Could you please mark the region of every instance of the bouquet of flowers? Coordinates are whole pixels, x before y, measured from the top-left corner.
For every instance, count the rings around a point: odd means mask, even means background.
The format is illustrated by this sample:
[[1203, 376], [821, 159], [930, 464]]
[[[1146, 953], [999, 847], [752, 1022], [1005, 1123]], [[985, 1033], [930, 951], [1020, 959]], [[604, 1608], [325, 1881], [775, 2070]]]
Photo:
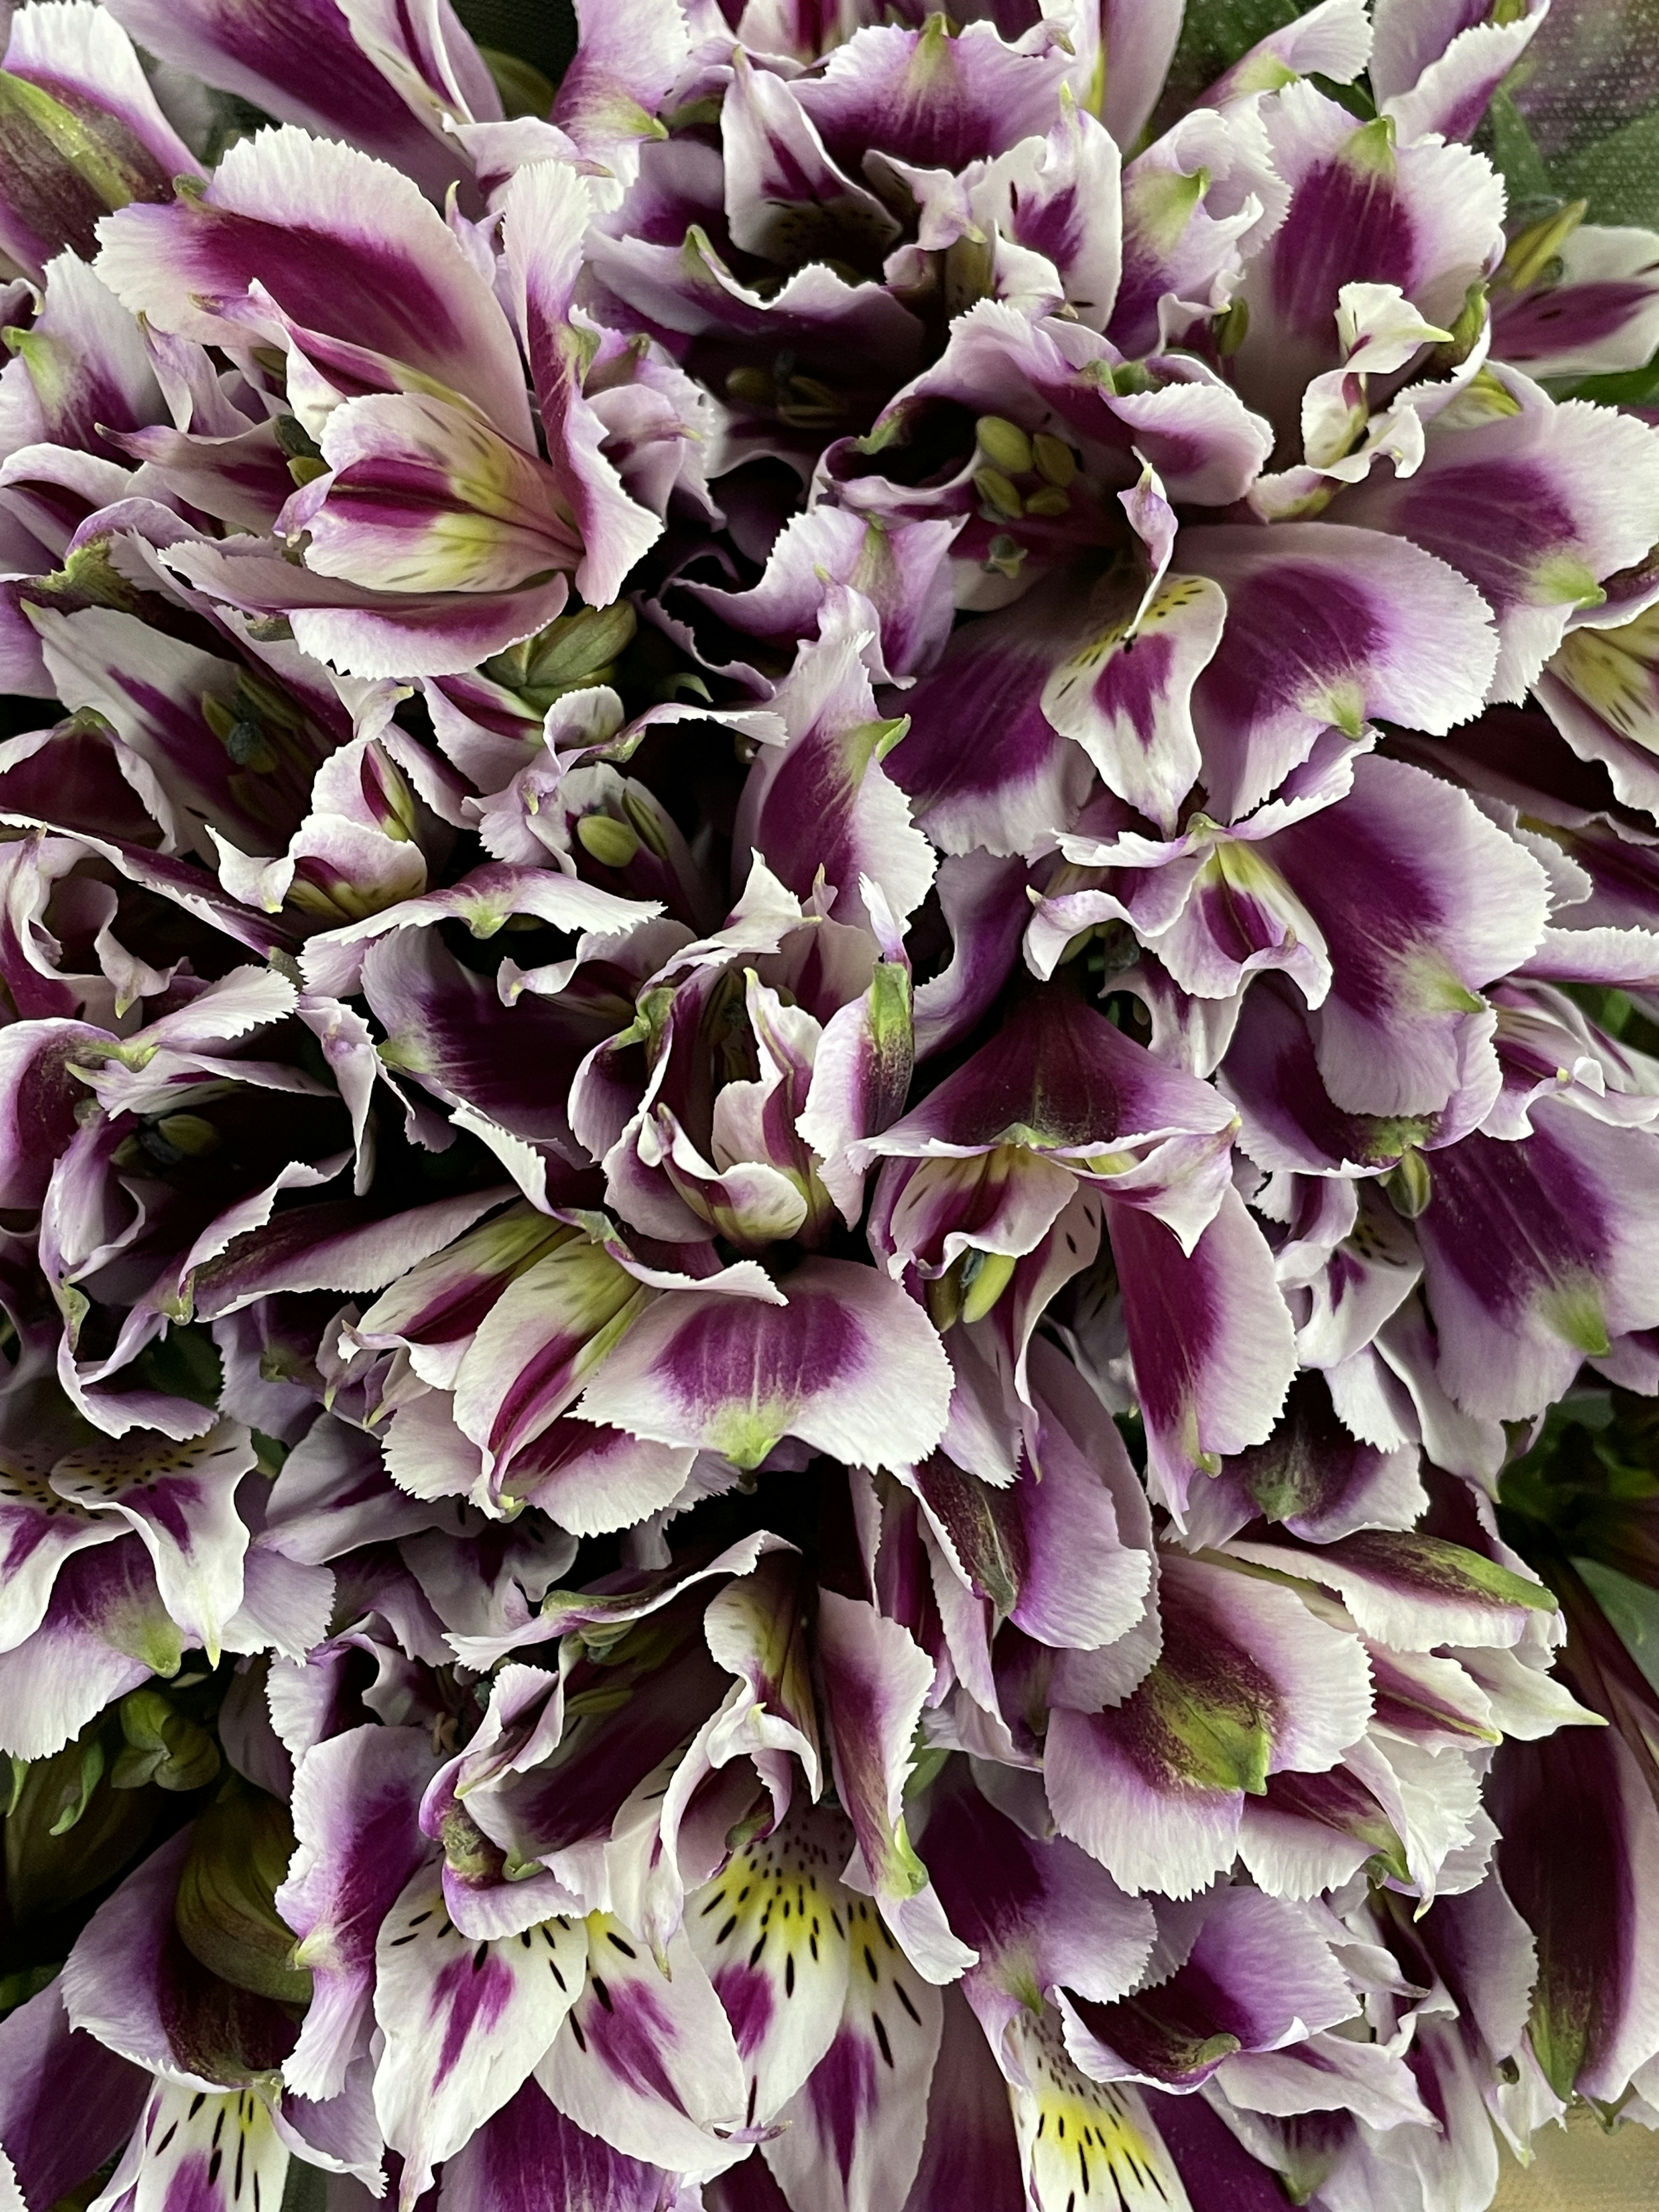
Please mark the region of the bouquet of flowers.
[[0, 1997], [0, 2206], [34, 2212], [1484, 2212], [1513, 2153], [1573, 2105], [1659, 2128], [1659, 42], [1646, 1], [1263, 0], [580, 0], [574, 21], [439, 0], [35, 0], [12, 11], [0, 81], [0, 1751], [7, 1754]]

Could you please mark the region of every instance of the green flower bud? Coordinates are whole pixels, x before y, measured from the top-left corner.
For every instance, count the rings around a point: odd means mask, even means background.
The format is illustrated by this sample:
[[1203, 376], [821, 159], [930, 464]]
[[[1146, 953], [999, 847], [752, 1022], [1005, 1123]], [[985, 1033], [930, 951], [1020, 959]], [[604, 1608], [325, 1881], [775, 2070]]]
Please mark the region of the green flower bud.
[[155, 1800], [148, 1793], [141, 1796], [112, 1789], [106, 1770], [106, 1730], [101, 1715], [80, 1737], [48, 1758], [30, 1763], [15, 1762], [15, 1796], [4, 1823], [5, 1893], [13, 1917], [20, 1923], [60, 1908], [103, 1885], [143, 1848], [155, 1820]]
[[626, 868], [639, 852], [641, 841], [635, 830], [626, 823], [601, 812], [580, 817], [575, 825], [577, 839], [586, 851], [602, 866], [614, 869]]
[[118, 1711], [125, 1745], [114, 1760], [111, 1778], [116, 1790], [136, 1789], [152, 1780], [166, 1790], [190, 1791], [210, 1783], [219, 1771], [219, 1753], [210, 1734], [178, 1710], [161, 1690], [148, 1686], [131, 1692], [119, 1702]]
[[483, 672], [508, 689], [520, 692], [540, 711], [569, 690], [607, 683], [614, 672], [614, 663], [633, 639], [637, 623], [633, 609], [623, 601], [603, 609], [586, 608], [556, 618], [535, 636], [484, 663]]
[[1394, 1170], [1384, 1180], [1384, 1188], [1395, 1209], [1407, 1219], [1417, 1219], [1426, 1211], [1432, 1196], [1431, 1174], [1427, 1162], [1415, 1147], [1407, 1146]]
[[310, 2001], [312, 1973], [294, 1963], [296, 1937], [276, 1912], [273, 1895], [286, 1878], [295, 1841], [286, 1809], [277, 1800], [237, 1781], [197, 1821], [175, 1899], [174, 1918], [179, 1936], [192, 1956], [223, 1981], [260, 1996], [301, 2005]]

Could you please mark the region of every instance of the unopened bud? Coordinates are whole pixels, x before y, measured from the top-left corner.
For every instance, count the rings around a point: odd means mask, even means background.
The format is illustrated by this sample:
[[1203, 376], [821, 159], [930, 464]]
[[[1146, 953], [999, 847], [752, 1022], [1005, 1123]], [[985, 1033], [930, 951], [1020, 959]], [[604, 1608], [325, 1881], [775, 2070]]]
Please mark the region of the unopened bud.
[[175, 1708], [160, 1690], [143, 1686], [129, 1693], [118, 1706], [125, 1742], [112, 1766], [111, 1780], [116, 1789], [132, 1789], [153, 1781], [162, 1789], [181, 1792], [193, 1790], [211, 1781], [219, 1771], [219, 1754], [210, 1734]]
[[1249, 331], [1249, 313], [1247, 301], [1242, 296], [1234, 299], [1224, 311], [1217, 317], [1212, 326], [1213, 337], [1218, 353], [1224, 358], [1236, 354], [1243, 343]]
[[966, 1324], [985, 1318], [994, 1309], [1013, 1276], [1017, 1262], [1014, 1255], [975, 1250], [966, 1255], [963, 1265], [963, 1300], [961, 1317]]
[[1425, 1158], [1414, 1146], [1407, 1146], [1397, 1164], [1384, 1180], [1384, 1188], [1396, 1212], [1407, 1219], [1417, 1219], [1428, 1209], [1432, 1195], [1431, 1173]]
[[295, 1935], [276, 1914], [273, 1896], [287, 1876], [295, 1840], [288, 1814], [280, 1801], [238, 1781], [198, 1820], [176, 1893], [173, 1918], [180, 1939], [198, 1962], [234, 1987], [282, 2002], [306, 2004], [312, 1996], [312, 1973], [295, 1962]]
[[640, 838], [629, 824], [606, 814], [596, 813], [580, 817], [575, 826], [577, 838], [586, 851], [601, 865], [615, 870], [628, 867], [640, 849]]

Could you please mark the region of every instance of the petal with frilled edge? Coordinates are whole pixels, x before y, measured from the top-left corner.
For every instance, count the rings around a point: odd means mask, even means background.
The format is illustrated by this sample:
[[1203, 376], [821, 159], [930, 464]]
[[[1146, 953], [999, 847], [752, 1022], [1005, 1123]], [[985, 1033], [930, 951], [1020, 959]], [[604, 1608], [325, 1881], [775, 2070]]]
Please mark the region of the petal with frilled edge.
[[801, 105], [816, 125], [829, 154], [845, 170], [857, 170], [867, 149], [880, 148], [917, 167], [957, 169], [1048, 130], [1055, 115], [1067, 58], [1059, 51], [1031, 55], [1009, 47], [989, 22], [970, 22], [953, 36], [941, 16], [918, 31], [889, 25], [863, 28], [833, 53], [821, 76], [802, 79], [796, 90]]
[[1548, 881], [1537, 861], [1484, 817], [1468, 797], [1404, 763], [1368, 757], [1355, 763], [1352, 791], [1335, 805], [1266, 840], [1266, 849], [1314, 918], [1329, 951], [1333, 983], [1310, 1023], [1322, 1078], [1333, 1103], [1345, 1110], [1382, 1115], [1425, 1114], [1443, 1109], [1465, 1074], [1468, 1018], [1482, 1012], [1479, 987], [1523, 963], [1542, 939], [1549, 909]]
[[313, 991], [338, 995], [357, 990], [368, 945], [398, 928], [430, 926], [447, 920], [464, 923], [472, 936], [482, 940], [495, 935], [513, 917], [523, 915], [579, 939], [570, 973], [580, 960], [612, 938], [655, 917], [662, 910], [655, 903], [633, 901], [552, 869], [485, 862], [454, 882], [311, 939], [305, 952], [305, 975]]
[[1023, 1164], [1060, 1167], [1167, 1223], [1189, 1249], [1220, 1204], [1232, 1115], [1215, 1091], [1155, 1059], [1104, 1017], [1062, 988], [1027, 996], [995, 1036], [890, 1128], [850, 1148], [854, 1162], [874, 1158], [944, 1160], [1012, 1152], [1011, 1176]]
[[457, 1638], [454, 1647], [465, 1663], [481, 1670], [492, 1667], [511, 1650], [558, 1638], [577, 1630], [597, 1626], [612, 1629], [670, 1606], [684, 1590], [709, 1579], [750, 1573], [757, 1559], [775, 1549], [788, 1548], [781, 1539], [763, 1531], [739, 1540], [692, 1571], [673, 1569], [633, 1571], [615, 1579], [619, 1587], [550, 1590], [544, 1598], [542, 1612], [529, 1628], [514, 1632], [510, 1641], [501, 1638]]
[[951, 1927], [980, 1954], [961, 1984], [994, 2050], [1012, 2058], [1006, 2032], [1019, 2014], [1036, 2015], [1060, 1984], [1105, 2004], [1127, 1994], [1146, 1969], [1156, 1932], [1151, 1908], [1127, 1897], [1097, 1863], [1065, 1838], [1036, 1839], [988, 1802], [958, 1760], [934, 1788], [924, 1838]]
[[371, 2007], [379, 1929], [428, 1850], [417, 1822], [420, 1799], [435, 1764], [429, 1735], [422, 1729], [373, 1725], [353, 1729], [313, 1747], [297, 1766], [291, 1808], [297, 1844], [287, 1879], [276, 1893], [276, 1907], [297, 1937], [295, 1960], [312, 1972], [314, 1991], [298, 2044], [284, 2067], [284, 2079], [295, 2093], [319, 2102], [338, 2094]]
[[591, 1037], [591, 1024], [578, 1012], [536, 996], [505, 1006], [489, 979], [465, 966], [447, 949], [437, 929], [403, 928], [374, 942], [363, 963], [363, 994], [387, 1034], [379, 1050], [387, 1064], [484, 1128], [493, 1127], [522, 1141], [520, 1150], [543, 1146], [558, 1158], [580, 1158], [567, 1117], [566, 1085]]
[[330, 743], [305, 717], [288, 708], [274, 747], [261, 730], [271, 770], [256, 776], [239, 769], [208, 719], [210, 712], [260, 716], [242, 682], [241, 665], [148, 625], [136, 616], [112, 607], [90, 606], [66, 614], [53, 608], [36, 608], [32, 616], [48, 668], [64, 705], [103, 714], [155, 776], [179, 815], [181, 840], [214, 866], [218, 854], [201, 825], [210, 822], [245, 851], [282, 851], [309, 809], [311, 781]]
[[[904, 696], [911, 727], [892, 756], [891, 777], [908, 796], [928, 835], [947, 853], [967, 854], [979, 848], [1000, 856], [1038, 849], [1073, 821], [1089, 788], [1089, 763], [1085, 752], [1067, 742], [1041, 703], [1055, 659], [1044, 637], [1032, 638], [1032, 610], [1023, 604], [958, 629], [938, 667]], [[964, 748], [960, 732], [968, 717], [986, 732], [986, 742]]]
[[240, 140], [228, 149], [204, 192], [165, 209], [128, 208], [105, 226], [99, 273], [125, 305], [164, 330], [238, 349], [252, 329], [276, 344], [288, 342], [287, 317], [307, 331], [313, 359], [331, 334], [390, 368], [378, 388], [443, 389], [472, 400], [515, 445], [534, 450], [527, 396], [510, 325], [459, 241], [409, 179], [350, 146], [287, 128]]
[[1659, 1322], [1659, 1285], [1650, 1261], [1659, 1224], [1659, 1138], [1640, 1128], [1616, 1128], [1553, 1098], [1534, 1106], [1532, 1135], [1510, 1143], [1474, 1135], [1433, 1155], [1431, 1200], [1417, 1225], [1424, 1255], [1425, 1291], [1439, 1338], [1439, 1372], [1455, 1399], [1469, 1412], [1506, 1419], [1528, 1418], [1566, 1390], [1583, 1356], [1603, 1353], [1612, 1338]]
[[533, 2081], [478, 2128], [444, 2166], [438, 2199], [440, 2212], [528, 2212], [532, 2205], [557, 2205], [562, 2212], [659, 2212], [665, 2177], [660, 2169], [625, 2156], [567, 2118]]
[[1286, 1526], [1296, 1534], [1322, 1544], [1365, 1528], [1409, 1528], [1427, 1508], [1427, 1498], [1419, 1476], [1420, 1453], [1413, 1443], [1387, 1451], [1353, 1438], [1336, 1416], [1328, 1385], [1318, 1368], [1304, 1368], [1292, 1383], [1280, 1419], [1266, 1442], [1227, 1458], [1219, 1474], [1189, 1493], [1188, 1539], [1197, 1543], [1216, 1544], [1258, 1516]]
[[582, 1991], [590, 1938], [583, 1921], [556, 1917], [499, 1942], [476, 1942], [459, 1935], [445, 1907], [441, 1873], [435, 1866], [412, 1877], [380, 1925], [374, 1955], [374, 2014], [386, 2044], [375, 2075], [375, 2112], [389, 2143], [404, 2157], [402, 2203], [411, 2207], [430, 2180], [432, 2167], [461, 2148], [480, 2121], [501, 2108], [528, 2079]]
[[456, 1370], [454, 1417], [461, 1431], [479, 1446], [489, 1474], [509, 1470], [516, 1450], [533, 1439], [574, 1402], [590, 1370], [618, 1342], [647, 1304], [648, 1294], [600, 1245], [573, 1231], [510, 1284], [482, 1321]]
[[1395, 145], [1395, 125], [1385, 115], [1365, 125], [1305, 81], [1286, 85], [1264, 112], [1274, 167], [1291, 191], [1289, 209], [1268, 246], [1250, 264], [1244, 289], [1251, 320], [1237, 359], [1242, 389], [1279, 408], [1337, 357], [1335, 314], [1341, 287], [1347, 283], [1391, 282], [1433, 323], [1449, 327], [1502, 239], [1503, 185], [1486, 158], [1435, 140]]
[[805, 2085], [778, 2115], [785, 2131], [763, 2143], [763, 2154], [797, 2212], [901, 2212], [921, 2160], [928, 2097], [941, 2043], [942, 1991], [924, 1980], [901, 1952], [870, 1899], [848, 1895], [844, 1906], [848, 1966], [845, 2007], [835, 2038]]
[[1226, 1189], [1215, 1217], [1188, 1255], [1166, 1224], [1130, 1205], [1108, 1200], [1108, 1228], [1119, 1277], [1140, 1413], [1146, 1429], [1149, 1479], [1169, 1510], [1183, 1512], [1193, 1477], [1216, 1473], [1224, 1456], [1266, 1441], [1279, 1413], [1297, 1364], [1291, 1317], [1277, 1283], [1267, 1240], [1235, 1189]]
[[819, 615], [817, 639], [802, 645], [793, 672], [773, 695], [772, 706], [785, 720], [789, 742], [757, 757], [740, 804], [736, 838], [764, 855], [782, 882], [801, 896], [808, 896], [821, 870], [837, 895], [832, 910], [839, 921], [868, 924], [860, 885], [866, 877], [881, 891], [892, 915], [903, 924], [925, 896], [936, 866], [932, 848], [912, 823], [906, 798], [882, 765], [886, 754], [906, 734], [903, 720], [879, 716], [862, 655], [877, 636], [872, 611], [859, 594], [843, 587], [828, 592]]
[[627, 2155], [683, 2171], [715, 2169], [731, 2158], [721, 2136], [743, 2123], [746, 2087], [737, 2045], [715, 1992], [683, 1935], [667, 1945], [665, 1972], [614, 1917], [596, 1913], [588, 1920], [589, 1966], [586, 1989], [535, 2075], [566, 2117]]
[[47, 264], [42, 307], [27, 331], [15, 330], [10, 341], [21, 356], [18, 365], [0, 372], [0, 416], [8, 387], [17, 380], [15, 403], [27, 407], [33, 437], [28, 438], [100, 453], [111, 449], [97, 427], [103, 423], [118, 434], [161, 422], [167, 411], [142, 335], [135, 323], [83, 262], [68, 252]]
[[[1574, 611], [1601, 601], [1604, 580], [1640, 561], [1650, 547], [1653, 514], [1659, 501], [1659, 434], [1634, 416], [1580, 400], [1557, 404], [1516, 370], [1494, 371], [1467, 410], [1453, 410], [1431, 427], [1423, 465], [1407, 480], [1369, 481], [1340, 495], [1329, 512], [1342, 522], [1410, 538], [1469, 579], [1497, 618], [1501, 650], [1491, 690], [1497, 701], [1517, 701], [1560, 643]], [[1454, 715], [1419, 726], [1443, 731]]]
[[1103, 2004], [1085, 1998], [1066, 2007], [1066, 2045], [1075, 2063], [1094, 2080], [1136, 2080], [1152, 2086], [1196, 2088], [1236, 2052], [1275, 2050], [1354, 2016], [1359, 2002], [1325, 1935], [1300, 1907], [1243, 1886], [1219, 1887], [1204, 1900], [1186, 1957], [1176, 1972], [1132, 1997]]
[[714, 1450], [745, 1467], [757, 1467], [781, 1437], [789, 1434], [858, 1466], [907, 1464], [927, 1455], [943, 1433], [950, 1390], [949, 1365], [922, 1309], [872, 1270], [842, 1261], [813, 1259], [786, 1278], [783, 1308], [693, 1290], [659, 1300], [642, 1315], [592, 1379], [576, 1410], [580, 1418], [621, 1427], [656, 1441]]
[[721, 105], [720, 126], [724, 159], [726, 215], [732, 242], [744, 252], [787, 267], [826, 249], [845, 260], [878, 257], [899, 237], [899, 225], [878, 198], [830, 161], [816, 128], [789, 85], [779, 76], [755, 70], [740, 46], [732, 56], [732, 80]]
[[[1150, 1565], [1144, 1499], [1121, 1437], [1105, 1410], [1072, 1366], [1041, 1338], [1030, 1348], [1035, 1443], [1014, 1484], [1000, 1490], [960, 1469], [942, 1452], [920, 1465], [911, 1477], [952, 1566], [972, 1590], [1037, 1642], [1063, 1649], [1093, 1650], [1116, 1641], [1140, 1619], [1150, 1588]], [[1084, 1556], [1092, 1562], [1089, 1575], [1079, 1577], [1075, 1563]]]
[[1334, 726], [1358, 738], [1367, 719], [1376, 716], [1440, 734], [1478, 712], [1492, 680], [1498, 645], [1483, 599], [1440, 559], [1400, 538], [1365, 537], [1334, 522], [1288, 522], [1264, 530], [1210, 527], [1183, 532], [1178, 548], [1183, 568], [1216, 580], [1227, 594], [1228, 617], [1220, 647], [1194, 689], [1194, 712], [1212, 809], [1222, 819], [1233, 819], [1266, 799], [1309, 755], [1322, 730]]
[[1158, 1664], [1125, 1705], [1097, 1714], [1054, 1713], [1044, 1764], [1047, 1790], [1059, 1828], [1097, 1857], [1126, 1889], [1190, 1896], [1232, 1863], [1245, 1795], [1261, 1796], [1269, 1774], [1283, 1769], [1322, 1772], [1361, 1734], [1372, 1710], [1370, 1675], [1360, 1641], [1320, 1621], [1291, 1594], [1242, 1575], [1166, 1553], [1160, 1591], [1164, 1642]]
[[661, 135], [655, 113], [687, 63], [690, 42], [684, 11], [668, 0], [576, 0], [577, 47], [561, 82], [551, 118], [586, 155], [619, 170], [621, 151], [633, 139]]
[[1123, 280], [1107, 333], [1133, 359], [1159, 346], [1161, 319], [1173, 309], [1224, 308], [1237, 288], [1247, 258], [1257, 253], [1283, 216], [1288, 195], [1272, 164], [1270, 149], [1256, 102], [1245, 100], [1223, 113], [1215, 101], [1183, 116], [1127, 164], [1123, 178]]
[[[363, 149], [415, 176], [422, 187], [438, 197], [464, 170], [459, 155], [404, 105], [368, 52], [353, 38], [348, 10], [320, 0], [304, 6], [238, 4], [238, 0], [192, 0], [182, 8], [163, 0], [116, 0], [110, 11], [148, 52], [191, 76], [246, 100], [264, 112]], [[436, 12], [459, 33], [447, 4]]]
[[1462, 0], [1379, 0], [1370, 70], [1371, 83], [1380, 112], [1393, 117], [1404, 140], [1411, 142], [1433, 132], [1449, 141], [1471, 137], [1480, 121], [1493, 94], [1525, 51], [1547, 10], [1547, 0], [1523, 0], [1522, 8], [1484, 20]]
[[200, 1644], [216, 1659], [222, 1627], [240, 1604], [248, 1531], [235, 1510], [235, 1492], [241, 1477], [255, 1466], [257, 1457], [246, 1428], [224, 1421], [198, 1439], [178, 1443], [141, 1430], [71, 1452], [55, 1463], [52, 1486], [61, 1497], [91, 1511], [110, 1513], [137, 1530], [151, 1554], [163, 1603], [191, 1641]]

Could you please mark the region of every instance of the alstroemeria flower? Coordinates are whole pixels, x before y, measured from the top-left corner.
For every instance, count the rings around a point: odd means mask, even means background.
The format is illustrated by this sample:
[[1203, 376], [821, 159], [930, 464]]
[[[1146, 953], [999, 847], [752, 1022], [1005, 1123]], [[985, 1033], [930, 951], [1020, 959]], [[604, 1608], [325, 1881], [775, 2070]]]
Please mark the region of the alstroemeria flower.
[[[481, 47], [446, 0], [36, 0], [9, 21], [0, 103], [0, 682], [58, 705], [0, 744], [0, 1750], [9, 1753], [0, 2020], [0, 2191], [22, 2212], [270, 2212], [311, 2190], [451, 2212], [1484, 2212], [1501, 2162], [1580, 2095], [1620, 2122], [1659, 2116], [1658, 1714], [1638, 1647], [1656, 1556], [1643, 1490], [1659, 1378], [1659, 438], [1649, 420], [1659, 241], [1607, 220], [1654, 86], [1626, 0], [1326, 0], [1241, 51], [1239, 10], [1113, 0], [577, 0], [572, 54], [551, 12], [497, 10]], [[1627, 130], [1593, 143], [1586, 86]]]
[[[305, 581], [285, 585], [276, 550], [236, 562], [207, 550], [182, 559], [185, 573], [254, 612], [288, 614], [301, 645], [356, 674], [439, 673], [467, 666], [538, 629], [562, 605], [568, 573], [590, 598], [604, 602], [661, 526], [629, 496], [601, 449], [605, 428], [581, 395], [581, 338], [568, 319], [588, 203], [581, 179], [555, 164], [532, 167], [511, 190], [504, 233], [503, 283], [515, 305], [511, 321], [454, 236], [402, 176], [341, 146], [322, 152], [296, 133], [246, 143], [196, 199], [161, 211], [149, 228], [111, 228], [100, 266], [112, 289], [159, 327], [244, 355], [256, 343], [276, 346], [287, 360], [288, 407], [319, 447], [324, 466], [290, 499], [280, 527], [305, 545]], [[538, 451], [526, 382], [532, 380], [549, 453]], [[295, 256], [283, 226], [309, 246]]]

